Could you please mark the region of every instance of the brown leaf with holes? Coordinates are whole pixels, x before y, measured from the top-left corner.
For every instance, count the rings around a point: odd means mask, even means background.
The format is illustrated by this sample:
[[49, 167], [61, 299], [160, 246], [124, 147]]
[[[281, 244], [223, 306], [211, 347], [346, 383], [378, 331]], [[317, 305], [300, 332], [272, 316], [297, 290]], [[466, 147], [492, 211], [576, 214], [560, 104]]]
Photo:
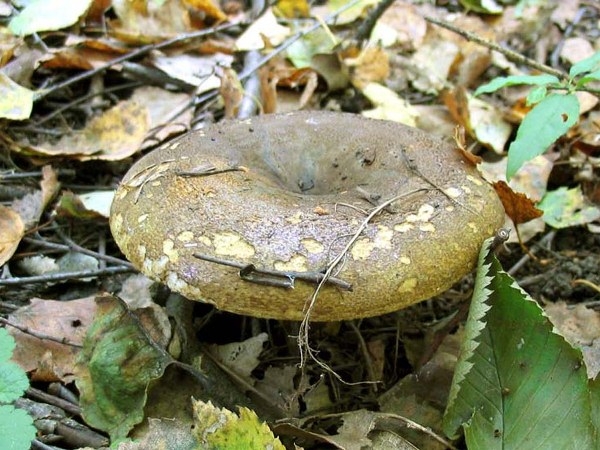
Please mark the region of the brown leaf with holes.
[[542, 216], [543, 211], [535, 207], [534, 202], [524, 194], [513, 191], [511, 187], [504, 181], [498, 181], [492, 184], [504, 207], [506, 213], [516, 225], [521, 224]]

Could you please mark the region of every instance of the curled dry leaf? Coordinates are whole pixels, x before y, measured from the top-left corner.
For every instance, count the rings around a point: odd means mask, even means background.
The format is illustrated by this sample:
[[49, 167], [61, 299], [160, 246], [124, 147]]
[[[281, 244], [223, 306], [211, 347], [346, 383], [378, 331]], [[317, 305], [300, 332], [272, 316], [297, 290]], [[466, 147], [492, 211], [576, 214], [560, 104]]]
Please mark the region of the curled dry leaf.
[[524, 194], [513, 191], [511, 187], [504, 181], [498, 181], [492, 184], [505, 209], [506, 213], [516, 225], [521, 224], [542, 216], [543, 211], [534, 206], [534, 202]]
[[457, 125], [454, 132], [454, 140], [458, 150], [465, 160], [467, 162], [474, 166], [475, 166], [482, 162], [482, 158], [479, 156], [472, 153], [466, 148], [466, 144], [465, 131], [464, 127]]
[[25, 226], [19, 214], [12, 209], [8, 207], [0, 205], [0, 266], [7, 262], [12, 256], [16, 250], [25, 232]]

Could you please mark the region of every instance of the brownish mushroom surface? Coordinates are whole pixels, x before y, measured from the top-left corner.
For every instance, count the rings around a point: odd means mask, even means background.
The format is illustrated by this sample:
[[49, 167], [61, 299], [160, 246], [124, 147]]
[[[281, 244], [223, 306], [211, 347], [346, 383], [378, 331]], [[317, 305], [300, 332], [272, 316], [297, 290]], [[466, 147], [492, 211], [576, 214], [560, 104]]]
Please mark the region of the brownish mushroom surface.
[[[334, 282], [325, 283], [318, 295], [309, 319], [321, 321], [349, 319], [391, 312], [443, 292], [474, 267], [481, 243], [503, 224], [504, 211], [493, 189], [481, 179], [475, 168], [466, 163], [454, 146], [424, 132], [392, 122], [373, 120], [350, 114], [310, 111], [278, 115], [266, 115], [244, 121], [225, 122], [188, 134], [144, 156], [129, 171], [115, 194], [110, 221], [115, 240], [128, 259], [142, 272], [188, 298], [213, 304], [223, 310], [260, 317], [300, 320], [320, 278], [334, 258], [347, 249], [333, 273]], [[381, 211], [367, 222], [368, 216], [379, 204]]]

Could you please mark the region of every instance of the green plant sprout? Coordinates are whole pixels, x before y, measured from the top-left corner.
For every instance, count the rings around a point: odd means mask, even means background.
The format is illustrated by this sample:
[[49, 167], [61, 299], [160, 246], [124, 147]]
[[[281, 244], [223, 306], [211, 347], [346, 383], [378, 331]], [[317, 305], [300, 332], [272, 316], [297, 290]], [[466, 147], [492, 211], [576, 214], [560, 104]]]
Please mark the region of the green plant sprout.
[[0, 448], [4, 450], [26, 450], [30, 448], [31, 442], [35, 437], [36, 433], [32, 418], [26, 411], [14, 407], [13, 402], [20, 397], [29, 386], [29, 381], [25, 372], [15, 363], [10, 361], [15, 345], [14, 339], [4, 328], [0, 328]]
[[[517, 131], [516, 139], [509, 145], [506, 176], [507, 180], [511, 179], [524, 163], [543, 153], [572, 127], [578, 121], [580, 110], [580, 103], [574, 92], [584, 90], [591, 90], [587, 87], [591, 82], [600, 81], [600, 51], [593, 55], [573, 65], [570, 70], [568, 76], [564, 80], [550, 74], [498, 77], [474, 91], [476, 96], [486, 93], [491, 93], [505, 87], [519, 85], [529, 85], [533, 87], [526, 98], [527, 106], [535, 105], [524, 118]], [[560, 93], [555, 91], [566, 91]]]

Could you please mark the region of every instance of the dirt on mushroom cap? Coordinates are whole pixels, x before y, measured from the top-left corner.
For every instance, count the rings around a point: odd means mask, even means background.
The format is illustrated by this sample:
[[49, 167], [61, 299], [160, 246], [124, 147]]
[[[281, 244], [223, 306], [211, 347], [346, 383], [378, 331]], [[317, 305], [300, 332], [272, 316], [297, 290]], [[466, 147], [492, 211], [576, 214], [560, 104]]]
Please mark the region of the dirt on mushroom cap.
[[[462, 158], [453, 146], [424, 132], [395, 123], [368, 119], [348, 114], [311, 111], [277, 115], [268, 115], [241, 122], [226, 122], [189, 134], [146, 155], [131, 168], [116, 193], [111, 216], [111, 228], [116, 241], [129, 260], [144, 273], [191, 299], [208, 302], [228, 311], [261, 317], [300, 320], [316, 286], [315, 282], [363, 224], [365, 229], [357, 236], [334, 274], [341, 284], [328, 284], [320, 291], [310, 320], [337, 320], [371, 316], [393, 311], [443, 292], [473, 268], [481, 243], [503, 224], [504, 212], [496, 194]], [[375, 205], [396, 198], [366, 225], [366, 215]], [[206, 256], [223, 263], [219, 264], [200, 257]]]

